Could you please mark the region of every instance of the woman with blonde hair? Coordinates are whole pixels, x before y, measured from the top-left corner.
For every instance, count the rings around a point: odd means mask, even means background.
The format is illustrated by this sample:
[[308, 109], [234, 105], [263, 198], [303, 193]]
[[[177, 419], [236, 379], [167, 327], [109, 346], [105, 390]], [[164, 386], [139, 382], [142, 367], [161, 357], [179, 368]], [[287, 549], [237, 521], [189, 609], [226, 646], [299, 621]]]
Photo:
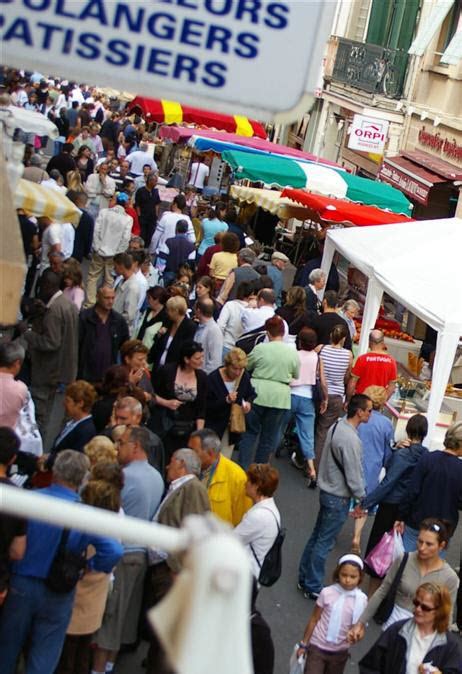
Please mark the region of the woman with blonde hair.
[[115, 445], [108, 436], [97, 435], [84, 446], [84, 451], [90, 462], [91, 467], [93, 467], [100, 463], [117, 462], [117, 450]]
[[182, 345], [193, 340], [197, 328], [197, 324], [187, 317], [187, 303], [184, 297], [177, 296], [168, 298], [165, 306], [168, 319], [166, 327], [160, 329], [148, 356], [148, 362], [152, 364], [152, 371], [155, 372], [158, 367], [169, 363], [178, 362]]
[[[91, 657], [91, 643], [93, 634], [98, 630], [101, 625], [109, 589], [111, 574], [93, 571], [91, 566], [92, 546], [87, 549], [88, 566], [85, 574], [77, 584], [72, 616], [67, 631], [60, 662], [55, 674], [85, 674], [90, 671]], [[87, 505], [117, 513], [121, 506], [121, 491], [123, 487], [123, 470], [117, 463], [98, 463], [94, 465], [89, 480], [81, 492], [82, 502]], [[120, 548], [120, 558], [123, 552], [122, 545], [118, 544]]]
[[230, 428], [230, 422], [232, 405], [238, 405], [242, 411], [241, 420], [250, 411], [252, 402], [257, 395], [251, 383], [250, 375], [246, 370], [248, 359], [246, 354], [242, 349], [234, 347], [225, 356], [223, 366], [210, 373], [207, 378], [207, 397], [205, 426], [215, 431], [222, 440], [222, 452], [227, 458], [231, 458], [235, 442], [239, 439], [239, 435]]

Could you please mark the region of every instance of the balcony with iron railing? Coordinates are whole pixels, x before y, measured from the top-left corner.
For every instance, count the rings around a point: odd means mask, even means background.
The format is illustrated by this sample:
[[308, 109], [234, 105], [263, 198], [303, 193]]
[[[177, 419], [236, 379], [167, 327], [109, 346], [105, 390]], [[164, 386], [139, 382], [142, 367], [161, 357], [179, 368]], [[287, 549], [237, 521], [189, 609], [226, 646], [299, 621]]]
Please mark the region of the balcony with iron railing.
[[388, 48], [373, 44], [363, 43], [343, 38], [337, 38], [337, 49], [331, 77], [333, 82], [340, 82], [365, 92], [384, 96], [393, 99], [398, 99], [402, 96], [408, 60], [408, 54], [402, 50]]

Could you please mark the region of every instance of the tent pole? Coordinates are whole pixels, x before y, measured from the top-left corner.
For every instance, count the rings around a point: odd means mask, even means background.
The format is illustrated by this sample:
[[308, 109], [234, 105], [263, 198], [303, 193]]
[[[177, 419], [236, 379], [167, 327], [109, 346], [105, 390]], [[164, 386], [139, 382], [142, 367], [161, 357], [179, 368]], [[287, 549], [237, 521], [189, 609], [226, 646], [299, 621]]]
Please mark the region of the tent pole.
[[361, 328], [361, 333], [359, 345], [358, 355], [361, 355], [367, 352], [369, 344], [369, 336], [370, 332], [374, 327], [378, 314], [383, 293], [382, 289], [375, 279], [369, 277], [366, 299]]
[[443, 330], [438, 334], [431, 386], [430, 394], [427, 412], [428, 430], [427, 438], [431, 449], [434, 449], [434, 441], [437, 422], [443, 401], [445, 392], [458, 346], [459, 340], [459, 332], [447, 331]]

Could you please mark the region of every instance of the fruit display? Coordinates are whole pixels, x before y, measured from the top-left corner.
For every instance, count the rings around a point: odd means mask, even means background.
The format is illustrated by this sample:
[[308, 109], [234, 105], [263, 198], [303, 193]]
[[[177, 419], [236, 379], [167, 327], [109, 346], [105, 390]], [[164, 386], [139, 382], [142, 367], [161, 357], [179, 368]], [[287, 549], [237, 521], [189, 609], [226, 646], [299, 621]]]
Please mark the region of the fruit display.
[[[414, 343], [414, 338], [407, 333], [399, 329], [399, 324], [395, 321], [387, 321], [388, 323], [392, 323], [398, 326], [398, 329], [395, 328], [391, 329], [384, 326], [384, 319], [378, 319], [375, 325], [375, 329], [380, 329], [384, 334], [387, 337], [397, 340], [405, 341], [410, 343]], [[357, 333], [354, 341], [359, 342], [360, 335], [361, 331], [361, 321], [355, 321]]]

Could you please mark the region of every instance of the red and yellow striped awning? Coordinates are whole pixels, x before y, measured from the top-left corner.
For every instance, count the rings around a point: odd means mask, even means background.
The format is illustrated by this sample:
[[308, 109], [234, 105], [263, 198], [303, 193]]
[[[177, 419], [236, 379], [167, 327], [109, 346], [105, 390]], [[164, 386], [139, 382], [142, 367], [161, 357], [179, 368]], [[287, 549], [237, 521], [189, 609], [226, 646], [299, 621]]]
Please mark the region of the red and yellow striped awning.
[[178, 102], [140, 97], [135, 97], [128, 106], [129, 112], [139, 112], [147, 121], [168, 124], [194, 124], [200, 127], [212, 128], [247, 137], [255, 136], [266, 139], [267, 135], [262, 124], [257, 121], [238, 115], [228, 115], [183, 105]]

